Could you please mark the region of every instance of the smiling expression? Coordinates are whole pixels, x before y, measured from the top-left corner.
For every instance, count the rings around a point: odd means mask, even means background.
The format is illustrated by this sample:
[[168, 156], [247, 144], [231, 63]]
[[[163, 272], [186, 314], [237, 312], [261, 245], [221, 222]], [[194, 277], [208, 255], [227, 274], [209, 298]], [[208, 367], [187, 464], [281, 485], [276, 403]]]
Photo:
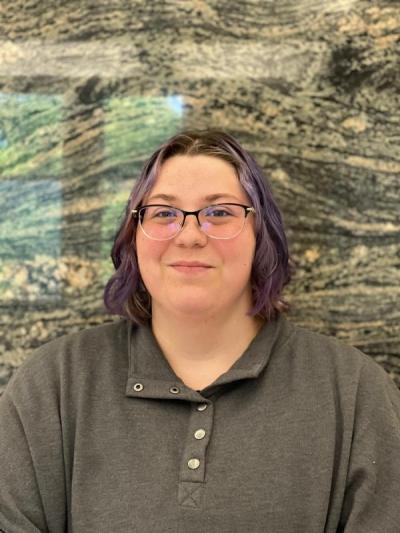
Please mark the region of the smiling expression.
[[[224, 240], [210, 238], [201, 230], [194, 216], [188, 216], [181, 232], [172, 239], [164, 241], [151, 240], [138, 228], [136, 235], [137, 256], [141, 277], [152, 298], [152, 313], [157, 312], [202, 316], [235, 312], [245, 314], [251, 307], [251, 286], [250, 277], [255, 248], [255, 240], [253, 214], [249, 214], [242, 232], [232, 239]], [[240, 183], [233, 166], [221, 158], [205, 155], [176, 155], [166, 160], [163, 164], [152, 188], [143, 200], [141, 205], [152, 204], [164, 204], [190, 211], [200, 209], [214, 203], [232, 202], [251, 206], [250, 200]]]

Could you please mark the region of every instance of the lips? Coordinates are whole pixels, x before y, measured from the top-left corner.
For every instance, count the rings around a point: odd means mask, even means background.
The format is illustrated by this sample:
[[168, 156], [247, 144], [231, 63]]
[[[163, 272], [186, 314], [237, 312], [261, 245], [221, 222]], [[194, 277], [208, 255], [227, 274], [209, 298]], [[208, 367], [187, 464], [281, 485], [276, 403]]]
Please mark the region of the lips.
[[169, 266], [174, 266], [174, 267], [178, 266], [185, 267], [195, 267], [212, 268], [212, 266], [208, 264], [202, 262], [194, 261], [178, 261], [173, 263]]
[[190, 275], [197, 276], [210, 271], [214, 267], [210, 265], [203, 262], [195, 261], [177, 261], [169, 265], [174, 271], [186, 276]]

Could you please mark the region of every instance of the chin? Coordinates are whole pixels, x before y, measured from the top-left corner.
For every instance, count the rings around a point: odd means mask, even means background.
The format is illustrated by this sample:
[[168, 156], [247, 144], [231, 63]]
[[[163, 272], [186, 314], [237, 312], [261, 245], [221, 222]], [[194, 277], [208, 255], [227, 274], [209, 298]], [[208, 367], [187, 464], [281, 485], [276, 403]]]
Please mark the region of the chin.
[[216, 297], [210, 298], [210, 295], [199, 294], [195, 295], [191, 294], [187, 295], [182, 294], [177, 296], [176, 292], [172, 297], [167, 300], [159, 301], [158, 304], [153, 300], [153, 306], [155, 302], [160, 310], [168, 310], [169, 313], [175, 313], [180, 315], [193, 316], [209, 315], [218, 312], [215, 306], [216, 302], [220, 303]]

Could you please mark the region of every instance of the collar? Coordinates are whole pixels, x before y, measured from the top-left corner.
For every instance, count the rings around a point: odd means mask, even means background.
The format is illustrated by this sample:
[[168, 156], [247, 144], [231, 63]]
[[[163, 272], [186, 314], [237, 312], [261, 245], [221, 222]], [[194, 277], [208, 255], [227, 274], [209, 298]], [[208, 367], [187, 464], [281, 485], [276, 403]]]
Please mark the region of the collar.
[[161, 399], [178, 399], [199, 402], [212, 395], [224, 386], [243, 379], [256, 379], [267, 365], [272, 355], [290, 338], [294, 331], [294, 325], [287, 320], [281, 312], [276, 319], [265, 323], [238, 360], [233, 364], [229, 370], [218, 377], [215, 381], [199, 392], [185, 385], [181, 379], [177, 376], [163, 354], [152, 331], [150, 323], [142, 326], [136, 326], [132, 322], [129, 326], [128, 336], [129, 350], [129, 371], [126, 390], [126, 395], [131, 397]]

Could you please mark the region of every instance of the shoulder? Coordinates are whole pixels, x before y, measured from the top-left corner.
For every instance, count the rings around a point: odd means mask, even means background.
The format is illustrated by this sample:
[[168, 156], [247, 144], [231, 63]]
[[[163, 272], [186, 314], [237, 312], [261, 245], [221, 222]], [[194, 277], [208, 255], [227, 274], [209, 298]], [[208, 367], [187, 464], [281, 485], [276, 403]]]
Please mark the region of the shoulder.
[[[326, 335], [306, 329], [288, 321], [285, 326], [290, 334], [275, 355], [273, 365], [276, 376], [280, 376], [286, 387], [303, 403], [305, 397], [309, 405], [324, 405], [329, 412], [329, 406], [334, 406], [349, 420], [353, 420], [362, 410], [367, 415], [375, 405], [382, 409], [386, 409], [392, 413], [391, 417], [400, 419], [400, 393], [394, 381], [386, 371], [369, 355], [335, 337]], [[275, 376], [275, 382], [280, 379]]]
[[393, 381], [388, 374], [374, 359], [357, 348], [335, 337], [316, 332], [290, 322], [291, 335], [287, 344], [289, 349], [293, 364], [309, 375], [323, 382], [328, 379], [332, 381], [345, 383], [357, 387], [360, 381], [370, 381], [396, 387]]
[[19, 389], [36, 384], [40, 386], [56, 382], [60, 385], [63, 380], [70, 380], [76, 377], [99, 371], [108, 365], [121, 364], [127, 366], [129, 329], [137, 327], [123, 318], [114, 322], [111, 322], [63, 335], [44, 344], [32, 352], [14, 374], [5, 390], [9, 392], [15, 389]]
[[96, 358], [107, 350], [115, 351], [121, 348], [126, 342], [130, 323], [125, 320], [118, 320], [118, 321], [90, 327], [79, 331], [66, 334], [59, 337], [43, 345], [34, 351], [25, 362], [23, 367], [29, 367], [49, 358], [71, 357], [86, 358]]
[[352, 364], [362, 364], [368, 356], [355, 347], [334, 336], [330, 336], [325, 334], [307, 329], [301, 326], [292, 324], [293, 330], [292, 341], [295, 345], [297, 350], [303, 357], [315, 359], [317, 357], [323, 360], [331, 360], [340, 363], [342, 362]]

